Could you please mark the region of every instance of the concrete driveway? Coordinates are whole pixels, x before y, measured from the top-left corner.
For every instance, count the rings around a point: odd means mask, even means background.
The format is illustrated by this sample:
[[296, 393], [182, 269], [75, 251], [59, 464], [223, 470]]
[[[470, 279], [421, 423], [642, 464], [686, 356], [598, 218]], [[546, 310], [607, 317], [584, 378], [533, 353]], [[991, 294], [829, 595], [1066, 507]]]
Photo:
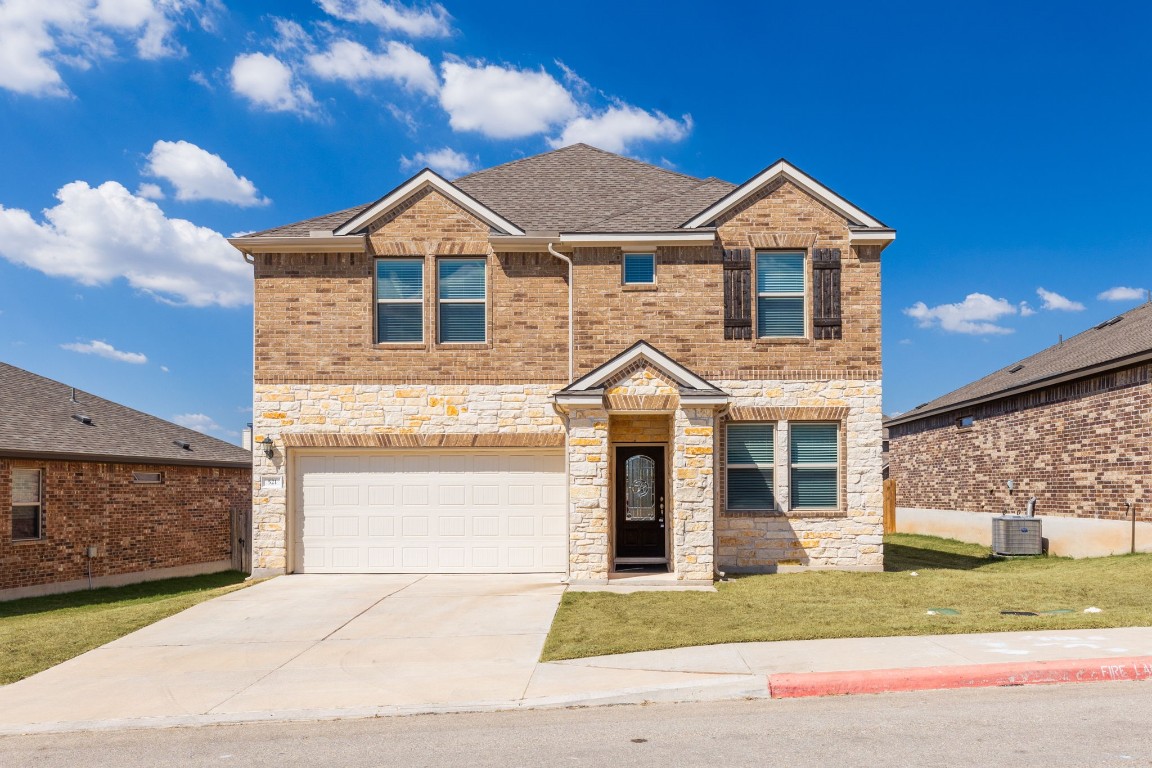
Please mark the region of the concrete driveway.
[[0, 688], [0, 730], [10, 731], [33, 724], [136, 720], [142, 718], [253, 719], [253, 713], [397, 707], [419, 709], [432, 705], [472, 705], [521, 700], [525, 695], [564, 587], [556, 576], [487, 576], [293, 575], [258, 584], [199, 605], [18, 683]]

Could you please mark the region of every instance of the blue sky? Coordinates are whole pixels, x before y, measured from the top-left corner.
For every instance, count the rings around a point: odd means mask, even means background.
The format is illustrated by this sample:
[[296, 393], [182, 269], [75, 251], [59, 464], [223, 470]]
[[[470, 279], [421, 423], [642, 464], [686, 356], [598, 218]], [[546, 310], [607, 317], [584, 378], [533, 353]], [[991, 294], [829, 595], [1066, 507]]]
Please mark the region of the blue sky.
[[800, 3], [588, 2], [575, 5], [528, 2], [389, 3], [382, 0], [99, 0], [0, 0], [0, 359], [233, 441], [250, 417], [251, 319], [249, 267], [221, 239], [374, 200], [427, 163], [450, 177], [580, 140], [691, 174], [743, 182], [782, 155], [900, 232], [883, 257], [885, 408], [890, 413], [909, 409], [1134, 306], [1151, 283], [1147, 264], [1152, 242], [1149, 182], [1152, 5], [1137, 3]]

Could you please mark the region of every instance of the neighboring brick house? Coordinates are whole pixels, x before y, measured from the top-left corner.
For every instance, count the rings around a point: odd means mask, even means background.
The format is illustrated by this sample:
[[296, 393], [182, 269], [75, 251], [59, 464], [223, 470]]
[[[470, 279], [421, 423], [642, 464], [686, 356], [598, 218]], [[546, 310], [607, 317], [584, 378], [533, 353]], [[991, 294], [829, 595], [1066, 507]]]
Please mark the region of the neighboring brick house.
[[666, 569], [676, 581], [711, 582], [715, 571], [770, 571], [809, 567], [875, 570], [882, 568], [880, 254], [895, 233], [782, 159], [742, 185], [690, 177], [580, 144], [474, 173], [452, 183], [425, 169], [374, 203], [231, 240], [255, 267], [255, 434], [268, 453], [256, 452], [254, 572], [559, 572], [572, 581], [602, 582], [623, 568]]
[[1152, 477], [1152, 306], [1148, 303], [886, 422], [890, 437], [890, 471], [896, 485], [898, 531], [930, 533], [989, 544], [993, 515], [1026, 513], [1031, 497], [1052, 554], [1099, 555], [1130, 551], [1134, 540], [1139, 551], [1152, 551], [1152, 523], [1149, 516]]
[[249, 451], [0, 362], [0, 595], [0, 599], [83, 589], [90, 585], [106, 586], [244, 567], [234, 546], [249, 536], [242, 530], [233, 540], [233, 515], [247, 523], [251, 483], [251, 456]]

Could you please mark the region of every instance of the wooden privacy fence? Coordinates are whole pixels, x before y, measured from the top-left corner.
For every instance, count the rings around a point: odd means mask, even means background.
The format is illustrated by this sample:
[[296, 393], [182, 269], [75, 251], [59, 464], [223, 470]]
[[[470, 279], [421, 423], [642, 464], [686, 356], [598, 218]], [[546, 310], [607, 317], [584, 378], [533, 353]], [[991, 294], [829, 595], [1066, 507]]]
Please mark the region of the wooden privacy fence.
[[892, 479], [883, 480], [883, 529], [885, 534], [896, 532], [896, 481]]

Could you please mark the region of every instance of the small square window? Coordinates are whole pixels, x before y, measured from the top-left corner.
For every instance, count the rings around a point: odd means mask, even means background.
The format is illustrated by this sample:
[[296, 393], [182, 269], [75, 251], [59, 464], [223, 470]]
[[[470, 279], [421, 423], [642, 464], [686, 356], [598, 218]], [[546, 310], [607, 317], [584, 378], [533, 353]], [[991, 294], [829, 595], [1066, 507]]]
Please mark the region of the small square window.
[[974, 422], [974, 416], [963, 416], [956, 419], [956, 426], [959, 428], [969, 428], [973, 426]]
[[627, 285], [651, 285], [655, 283], [655, 255], [650, 253], [644, 254], [631, 253], [623, 255], [623, 282]]
[[162, 484], [164, 480], [163, 472], [132, 472], [132, 482], [135, 484]]

